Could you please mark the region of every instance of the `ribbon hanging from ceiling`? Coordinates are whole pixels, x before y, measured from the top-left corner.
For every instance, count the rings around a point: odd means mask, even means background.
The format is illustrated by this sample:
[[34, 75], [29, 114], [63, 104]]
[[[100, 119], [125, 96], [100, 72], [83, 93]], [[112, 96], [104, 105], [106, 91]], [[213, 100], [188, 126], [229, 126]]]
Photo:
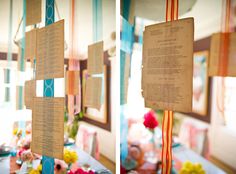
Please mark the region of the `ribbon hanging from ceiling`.
[[22, 38], [20, 42], [19, 46], [18, 63], [17, 61], [18, 67], [18, 83], [19, 83], [16, 90], [16, 109], [23, 109], [23, 104], [24, 98], [23, 100], [24, 84], [24, 79], [25, 65], [25, 61], [24, 57], [25, 53], [25, 39], [26, 21], [26, 0], [23, 0], [23, 10], [22, 27]]
[[233, 18], [233, 6], [231, 0], [226, 0], [222, 1], [222, 6], [221, 25], [220, 45], [219, 59], [218, 70], [218, 75], [221, 76], [217, 78], [217, 99], [216, 103], [218, 111], [219, 111], [224, 119], [225, 119], [225, 81], [224, 76], [225, 78], [228, 74], [229, 53], [230, 43], [230, 33], [234, 31]]
[[101, 41], [103, 37], [103, 28], [102, 11], [102, 0], [94, 0], [92, 1], [93, 9], [92, 7], [93, 13], [93, 41], [96, 42]]
[[[46, 0], [46, 9], [45, 22], [45, 26], [47, 26], [53, 23], [54, 23], [54, 4], [54, 0]], [[47, 156], [43, 156], [42, 161], [42, 174], [53, 174], [54, 172], [54, 158], [49, 157]], [[47, 79], [45, 80], [44, 81], [44, 87], [43, 96], [46, 97], [54, 97], [54, 79]]]
[[120, 39], [121, 40], [120, 45], [120, 142], [121, 140], [120, 145], [121, 154], [120, 159], [121, 159], [121, 163], [125, 162], [126, 159], [128, 155], [128, 142], [127, 138], [128, 128], [128, 121], [125, 115], [127, 99], [128, 98], [124, 95], [127, 95], [127, 87], [129, 85], [125, 83], [127, 77], [125, 77], [126, 67], [131, 65], [130, 64], [130, 59], [132, 52], [133, 40], [134, 42], [133, 35], [134, 28], [128, 21], [130, 16], [130, 12], [131, 0], [122, 0], [121, 2], [122, 8], [122, 12], [123, 16], [120, 19], [121, 24]]
[[[22, 38], [19, 42], [19, 49], [17, 65], [17, 70], [18, 80], [16, 88], [16, 109], [18, 110], [22, 110], [24, 107], [24, 97], [23, 99], [24, 93], [24, 88], [25, 64], [25, 38], [26, 20], [26, 0], [23, 0], [23, 8], [22, 27]], [[22, 129], [22, 137], [25, 137], [25, 121], [21, 120], [18, 123], [18, 127], [21, 131]]]
[[[80, 65], [79, 60], [76, 59], [76, 38], [77, 38], [74, 31], [75, 31], [75, 0], [71, 0], [71, 9], [70, 28], [70, 40], [69, 53], [69, 57], [68, 70], [71, 71], [79, 71], [80, 69]], [[68, 110], [69, 116], [71, 119], [69, 120], [72, 120], [72, 117], [76, 114], [80, 112], [81, 104], [81, 93], [78, 93], [80, 94], [73, 96], [75, 95], [68, 94], [68, 101], [67, 106], [68, 104]], [[80, 78], [77, 84], [80, 92], [81, 91], [80, 88], [81, 88], [80, 83]], [[75, 76], [71, 76], [71, 78], [75, 78]]]
[[5, 101], [8, 102], [10, 101], [10, 88], [11, 90], [10, 83], [10, 76], [11, 70], [10, 72], [11, 67], [12, 55], [12, 21], [13, 17], [12, 19], [13, 11], [13, 2], [14, 1], [10, 0], [10, 10], [9, 21], [8, 38], [8, 45], [7, 62], [7, 66], [5, 70], [4, 68], [4, 82], [6, 86], [5, 89]]
[[[164, 110], [164, 115], [162, 123], [162, 155], [161, 153], [162, 159], [162, 174], [169, 174], [171, 173], [172, 165], [172, 137], [173, 119], [173, 111]], [[178, 18], [178, 0], [166, 0], [166, 22], [169, 21], [177, 20]]]

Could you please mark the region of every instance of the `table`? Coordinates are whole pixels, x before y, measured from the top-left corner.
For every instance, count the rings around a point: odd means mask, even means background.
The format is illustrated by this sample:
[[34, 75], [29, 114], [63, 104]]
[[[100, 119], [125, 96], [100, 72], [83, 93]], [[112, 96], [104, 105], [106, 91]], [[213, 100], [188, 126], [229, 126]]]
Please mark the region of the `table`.
[[[86, 164], [89, 164], [91, 168], [97, 171], [100, 170], [108, 170], [105, 167], [91, 156], [74, 145], [72, 146], [68, 146], [66, 147], [75, 150], [77, 152], [79, 159], [78, 157], [78, 162], [79, 166], [82, 166]], [[10, 172], [10, 156], [5, 157], [1, 158], [0, 159], [0, 174], [9, 174]]]
[[206, 159], [196, 153], [190, 149], [186, 148], [185, 146], [181, 145], [182, 146], [178, 146], [172, 149], [173, 150], [173, 154], [176, 158], [182, 162], [189, 161], [195, 163], [201, 163], [207, 174], [226, 174], [225, 172], [216, 166]]

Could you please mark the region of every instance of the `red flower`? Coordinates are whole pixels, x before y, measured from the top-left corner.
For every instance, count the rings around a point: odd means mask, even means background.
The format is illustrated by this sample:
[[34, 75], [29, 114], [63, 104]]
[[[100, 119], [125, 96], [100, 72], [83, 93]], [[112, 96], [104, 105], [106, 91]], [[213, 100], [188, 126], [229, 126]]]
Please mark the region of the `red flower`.
[[158, 122], [156, 118], [156, 114], [152, 111], [147, 112], [144, 116], [144, 122], [143, 123], [146, 128], [153, 129], [157, 127], [158, 126]]

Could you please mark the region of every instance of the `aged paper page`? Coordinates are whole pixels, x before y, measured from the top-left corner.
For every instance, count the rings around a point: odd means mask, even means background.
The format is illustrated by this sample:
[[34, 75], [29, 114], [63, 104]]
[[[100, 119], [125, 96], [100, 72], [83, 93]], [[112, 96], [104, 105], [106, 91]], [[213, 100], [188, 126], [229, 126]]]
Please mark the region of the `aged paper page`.
[[36, 24], [41, 22], [41, 11], [42, 5], [41, 7], [42, 1], [43, 0], [26, 0], [26, 26]]
[[78, 95], [79, 93], [79, 83], [80, 75], [80, 71], [66, 71], [66, 94], [71, 95]]
[[103, 41], [99, 42], [98, 42], [94, 44], [88, 46], [88, 62], [87, 60], [88, 64], [86, 65], [88, 65], [87, 70], [88, 68], [88, 73], [91, 74], [98, 74], [103, 73], [103, 65], [104, 67], [103, 62], [104, 62], [103, 59]]
[[34, 64], [34, 59], [36, 56], [36, 50], [37, 34], [37, 29], [34, 29], [28, 32], [26, 32], [25, 39], [25, 58], [26, 60], [30, 60], [31, 64], [32, 67]]
[[100, 110], [101, 104], [101, 100], [102, 84], [102, 78], [100, 77], [88, 77], [88, 79], [86, 81], [85, 98], [84, 105], [87, 107], [95, 108], [99, 110]]
[[35, 97], [34, 100], [34, 106], [32, 120], [32, 139], [31, 148], [32, 152], [51, 157], [61, 159], [63, 159], [64, 139], [64, 98], [59, 98], [39, 97]]
[[130, 57], [130, 55], [128, 54], [126, 54], [125, 61], [124, 77], [124, 88], [123, 86], [124, 90], [124, 94], [122, 94], [124, 97], [124, 103], [127, 103], [128, 87], [129, 78], [130, 74], [130, 60], [131, 62]]
[[192, 85], [193, 63], [193, 49], [194, 31], [194, 27], [193, 18], [188, 18], [180, 20], [158, 24], [147, 26], [145, 27], [144, 50], [144, 54], [142, 78], [143, 95], [145, 99], [145, 106], [155, 109], [171, 110], [175, 111], [184, 112], [191, 112], [192, 108]]
[[[219, 64], [220, 60], [220, 55], [221, 37], [221, 33], [215, 33], [217, 34], [213, 34], [211, 38], [210, 56], [209, 67], [209, 76], [215, 76], [219, 75], [219, 66], [222, 66], [220, 65]], [[229, 34], [229, 39], [228, 58], [228, 63], [227, 72], [227, 76], [236, 76], [236, 54], [236, 32]]]
[[25, 97], [24, 95], [25, 105], [27, 109], [32, 109], [33, 111], [33, 98], [36, 97], [36, 81], [34, 80], [30, 80], [25, 82], [24, 93]]
[[37, 47], [36, 66], [36, 79], [39, 80], [56, 78], [60, 78], [64, 77], [64, 20], [61, 20], [57, 22], [47, 26], [38, 30], [37, 35]]

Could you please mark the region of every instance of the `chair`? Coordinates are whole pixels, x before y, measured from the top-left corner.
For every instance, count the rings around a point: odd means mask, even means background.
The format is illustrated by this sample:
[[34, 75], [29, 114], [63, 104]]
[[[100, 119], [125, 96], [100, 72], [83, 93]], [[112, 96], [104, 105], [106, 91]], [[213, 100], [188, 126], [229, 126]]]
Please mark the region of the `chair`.
[[204, 156], [204, 157], [208, 158], [209, 153], [208, 134], [208, 128], [205, 126], [199, 125], [198, 123], [194, 123], [194, 121], [189, 121], [191, 120], [184, 119], [183, 123], [182, 123], [179, 135], [179, 141], [186, 146], [194, 151], [200, 155]]
[[78, 132], [76, 138], [76, 144], [78, 147], [92, 156], [96, 159], [99, 160], [99, 148], [97, 134], [96, 130], [86, 125], [82, 124], [80, 124], [78, 130]]

